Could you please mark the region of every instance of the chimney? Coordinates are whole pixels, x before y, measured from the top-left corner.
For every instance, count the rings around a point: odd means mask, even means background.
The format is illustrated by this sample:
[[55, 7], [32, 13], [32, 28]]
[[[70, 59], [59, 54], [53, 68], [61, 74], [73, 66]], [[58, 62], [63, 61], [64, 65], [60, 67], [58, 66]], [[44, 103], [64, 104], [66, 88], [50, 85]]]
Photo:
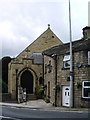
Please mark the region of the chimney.
[[83, 28], [83, 38], [86, 40], [90, 39], [90, 26], [87, 26]]

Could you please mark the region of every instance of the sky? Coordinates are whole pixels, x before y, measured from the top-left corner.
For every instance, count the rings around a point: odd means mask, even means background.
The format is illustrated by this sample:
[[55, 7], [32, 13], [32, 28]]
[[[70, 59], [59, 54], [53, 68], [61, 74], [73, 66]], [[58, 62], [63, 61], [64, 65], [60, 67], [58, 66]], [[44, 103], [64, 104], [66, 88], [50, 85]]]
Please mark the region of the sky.
[[[58, 36], [61, 41], [65, 43], [69, 42], [69, 0], [0, 0], [0, 52], [0, 58], [7, 56], [15, 57], [16, 56], [21, 52], [29, 45], [38, 37], [45, 31], [47, 30], [49, 24], [52, 31]], [[71, 16], [72, 36], [72, 40], [77, 40], [82, 38], [83, 37], [82, 33], [82, 29], [86, 26], [88, 25], [88, 3], [90, 0], [70, 0], [71, 4]]]

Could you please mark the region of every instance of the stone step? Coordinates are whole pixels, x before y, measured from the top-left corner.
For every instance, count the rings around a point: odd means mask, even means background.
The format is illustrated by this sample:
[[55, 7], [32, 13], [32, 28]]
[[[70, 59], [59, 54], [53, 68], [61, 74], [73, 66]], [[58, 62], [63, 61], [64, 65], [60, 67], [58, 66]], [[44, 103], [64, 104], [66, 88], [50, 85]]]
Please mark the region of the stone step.
[[27, 100], [36, 100], [37, 98], [37, 96], [33, 94], [27, 94]]

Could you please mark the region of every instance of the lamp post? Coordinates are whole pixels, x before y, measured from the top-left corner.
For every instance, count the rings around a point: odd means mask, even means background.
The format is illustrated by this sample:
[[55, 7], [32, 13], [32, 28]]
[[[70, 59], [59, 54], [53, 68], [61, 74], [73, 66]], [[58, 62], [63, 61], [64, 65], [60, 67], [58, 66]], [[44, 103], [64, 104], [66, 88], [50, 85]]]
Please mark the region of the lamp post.
[[72, 37], [71, 24], [71, 13], [70, 0], [69, 1], [69, 25], [70, 39], [70, 107], [73, 107], [73, 73], [72, 70], [73, 72], [72, 63]]

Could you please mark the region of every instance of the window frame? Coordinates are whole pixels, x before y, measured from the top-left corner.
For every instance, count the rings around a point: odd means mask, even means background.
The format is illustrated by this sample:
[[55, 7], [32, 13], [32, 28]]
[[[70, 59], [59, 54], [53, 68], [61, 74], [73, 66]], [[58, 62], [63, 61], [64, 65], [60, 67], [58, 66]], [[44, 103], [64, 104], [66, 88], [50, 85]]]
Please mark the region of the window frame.
[[[69, 66], [64, 65], [68, 62], [70, 62], [70, 55], [64, 55], [63, 62], [64, 69], [65, 68], [70, 68], [70, 64]], [[65, 57], [66, 57], [66, 58], [65, 59]]]
[[48, 73], [51, 73], [52, 71], [52, 64], [51, 66], [52, 62], [53, 61], [49, 60], [49, 64], [47, 65], [48, 71]]
[[45, 64], [44, 71], [45, 69], [45, 74], [47, 74], [47, 64]]
[[90, 81], [84, 81], [82, 83], [82, 98], [89, 99], [90, 99], [90, 97], [85, 97], [84, 94], [84, 89], [86, 88], [90, 88], [90, 86], [84, 86], [84, 83], [86, 82], [90, 82]]

